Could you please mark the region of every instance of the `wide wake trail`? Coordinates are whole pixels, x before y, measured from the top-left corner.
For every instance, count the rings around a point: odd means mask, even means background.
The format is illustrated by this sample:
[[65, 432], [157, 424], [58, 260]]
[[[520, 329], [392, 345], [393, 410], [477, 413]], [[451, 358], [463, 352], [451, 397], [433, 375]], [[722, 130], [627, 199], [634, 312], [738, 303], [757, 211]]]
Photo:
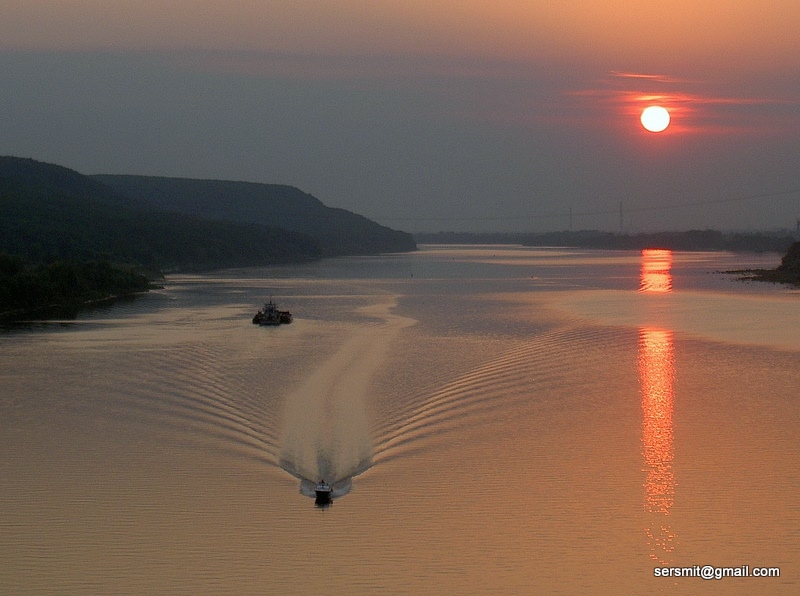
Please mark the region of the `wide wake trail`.
[[391, 314], [398, 298], [392, 296], [389, 301], [357, 309], [360, 314], [376, 319], [375, 323], [360, 324], [346, 340], [287, 397], [281, 451], [281, 467], [298, 478], [316, 481], [323, 478], [332, 483], [343, 481], [366, 470], [371, 465], [373, 448], [366, 404], [372, 378], [384, 363], [390, 343], [401, 330], [414, 324], [415, 320]]

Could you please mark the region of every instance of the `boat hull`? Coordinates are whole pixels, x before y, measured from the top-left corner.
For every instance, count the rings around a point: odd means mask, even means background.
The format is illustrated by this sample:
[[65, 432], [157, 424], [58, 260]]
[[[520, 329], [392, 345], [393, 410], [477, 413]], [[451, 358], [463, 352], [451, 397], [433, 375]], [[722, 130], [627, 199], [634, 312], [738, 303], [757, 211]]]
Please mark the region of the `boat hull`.
[[277, 326], [283, 324], [290, 324], [292, 321], [292, 314], [288, 311], [284, 311], [278, 310], [275, 304], [271, 300], [263, 306], [265, 307], [256, 313], [252, 320], [253, 324], [257, 324], [261, 326]]
[[331, 503], [332, 489], [329, 485], [325, 484], [318, 484], [315, 488], [315, 501], [316, 505], [327, 505]]

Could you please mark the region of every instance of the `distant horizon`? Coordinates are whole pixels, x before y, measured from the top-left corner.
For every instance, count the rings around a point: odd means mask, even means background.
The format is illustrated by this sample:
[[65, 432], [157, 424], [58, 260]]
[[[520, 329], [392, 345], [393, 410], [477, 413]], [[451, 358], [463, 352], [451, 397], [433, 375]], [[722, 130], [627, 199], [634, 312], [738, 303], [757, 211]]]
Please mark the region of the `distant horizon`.
[[[714, 230], [725, 232], [779, 233], [785, 231], [791, 235], [797, 233], [800, 225], [800, 214], [790, 225], [775, 225], [768, 227], [736, 227], [708, 226], [660, 228], [640, 226], [635, 227], [626, 225], [625, 220], [632, 214], [661, 212], [697, 208], [713, 204], [746, 203], [784, 199], [793, 195], [800, 195], [800, 189], [794, 189], [732, 198], [641, 208], [622, 205], [623, 229], [619, 229], [620, 208], [587, 212], [569, 210], [541, 215], [523, 215], [504, 217], [441, 217], [437, 218], [372, 216], [345, 208], [385, 226], [412, 234], [460, 233], [491, 234], [534, 234], [577, 231], [593, 231], [628, 234], [680, 232], [699, 230]], [[518, 227], [514, 229], [481, 228], [464, 226], [445, 229], [435, 226], [438, 221], [485, 223], [489, 221], [579, 221], [583, 218], [605, 216], [605, 220], [617, 219], [617, 227], [610, 226], [593, 228], [589, 227], [560, 227], [556, 225], [537, 229]], [[313, 193], [296, 184], [289, 182], [275, 182], [219, 177], [168, 176], [123, 172], [82, 172], [63, 164], [50, 162], [32, 156], [0, 155], [4, 157], [23, 159], [65, 167], [87, 176], [139, 176], [143, 177], [234, 182], [294, 187], [303, 192], [313, 196], [329, 207], [338, 207], [328, 204]], [[395, 222], [410, 222], [429, 224], [427, 229], [413, 229]]]
[[544, 231], [532, 231], [500, 232], [477, 230], [456, 231], [452, 230], [440, 230], [433, 232], [408, 232], [417, 235], [460, 234], [509, 236], [522, 235], [571, 234], [589, 233], [608, 234], [623, 236], [669, 234], [677, 234], [693, 232], [718, 232], [724, 234], [762, 234], [770, 236], [778, 236], [782, 234], [789, 236], [796, 236], [800, 235], [796, 228], [752, 229], [693, 228], [679, 229], [627, 230], [621, 231], [586, 228], [584, 229], [556, 229]]

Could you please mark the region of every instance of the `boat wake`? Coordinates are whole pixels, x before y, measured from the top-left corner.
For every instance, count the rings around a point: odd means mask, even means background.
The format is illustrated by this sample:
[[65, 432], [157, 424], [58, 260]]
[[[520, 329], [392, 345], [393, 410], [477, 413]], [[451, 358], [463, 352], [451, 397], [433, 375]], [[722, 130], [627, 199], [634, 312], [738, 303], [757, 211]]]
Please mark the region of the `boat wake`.
[[436, 389], [408, 396], [395, 411], [384, 413], [384, 417], [377, 421], [373, 433], [375, 440], [372, 463], [383, 464], [397, 457], [403, 457], [433, 441], [445, 441], [450, 432], [470, 425], [485, 429], [493, 420], [500, 421], [519, 415], [520, 407], [540, 411], [563, 407], [574, 398], [573, 389], [579, 382], [593, 383], [592, 379], [580, 380], [582, 370], [591, 369], [590, 363], [607, 358], [607, 352], [597, 346], [612, 347], [626, 338], [602, 328], [570, 326], [555, 329], [523, 341], [489, 359], [484, 363]]
[[359, 309], [359, 313], [377, 321], [356, 327], [340, 346], [293, 391], [287, 396], [279, 464], [283, 469], [301, 480], [301, 491], [323, 478], [337, 491], [344, 495], [349, 489], [351, 478], [363, 472], [371, 466], [373, 448], [370, 423], [367, 412], [367, 397], [374, 374], [382, 368], [391, 341], [401, 330], [414, 324], [414, 320], [390, 313], [396, 304], [396, 296], [387, 301]]

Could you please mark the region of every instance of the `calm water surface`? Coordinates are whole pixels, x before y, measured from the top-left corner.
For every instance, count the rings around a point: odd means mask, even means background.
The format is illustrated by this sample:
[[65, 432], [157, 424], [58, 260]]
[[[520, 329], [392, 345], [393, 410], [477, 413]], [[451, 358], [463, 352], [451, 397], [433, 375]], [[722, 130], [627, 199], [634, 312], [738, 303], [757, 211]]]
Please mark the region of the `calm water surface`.
[[[779, 286], [744, 284], [719, 270], [778, 264], [778, 256], [720, 253], [614, 252], [506, 247], [429, 246], [414, 254], [329, 260], [306, 266], [171, 276], [164, 290], [64, 324], [49, 324], [0, 335], [0, 563], [2, 593], [182, 593], [593, 594], [800, 593], [800, 293]], [[780, 578], [654, 578], [654, 566], [780, 567]], [[296, 316], [293, 325], [262, 329], [249, 322], [257, 307], [270, 296]], [[312, 483], [322, 477], [337, 484], [332, 507], [316, 508]]]

